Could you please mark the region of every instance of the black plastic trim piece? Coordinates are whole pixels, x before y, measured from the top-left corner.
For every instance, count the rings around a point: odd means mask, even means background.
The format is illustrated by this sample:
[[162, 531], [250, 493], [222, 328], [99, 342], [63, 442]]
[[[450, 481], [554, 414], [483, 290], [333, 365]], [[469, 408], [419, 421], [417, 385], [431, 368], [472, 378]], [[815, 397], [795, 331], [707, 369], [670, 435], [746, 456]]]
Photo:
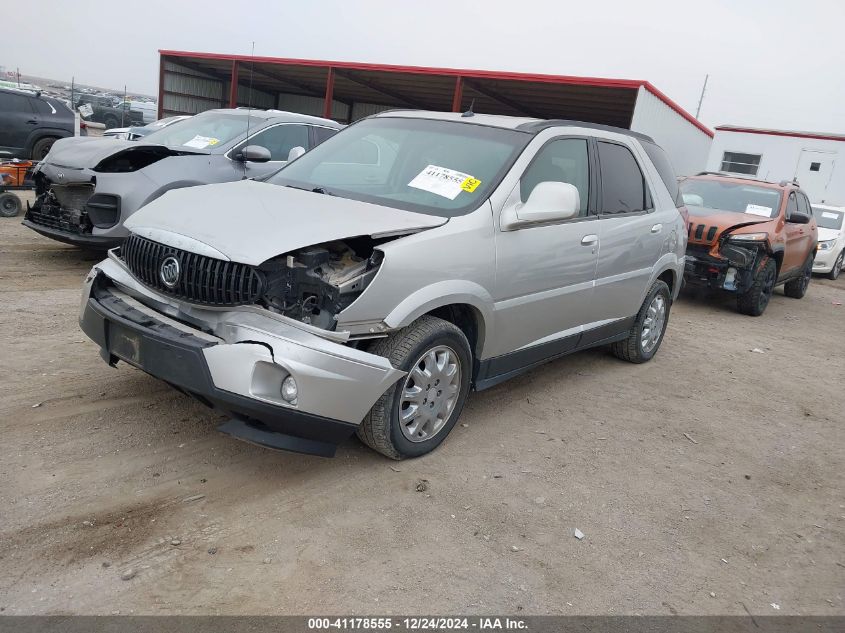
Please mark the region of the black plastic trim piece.
[[521, 124], [514, 129], [525, 131], [535, 134], [552, 127], [579, 127], [617, 133], [633, 137], [656, 145], [656, 142], [650, 137], [644, 134], [625, 128], [607, 125], [573, 120], [559, 119], [552, 119], [538, 121], [528, 122]]
[[46, 227], [25, 219], [22, 222], [23, 225], [40, 234], [60, 242], [82, 247], [99, 250], [107, 250], [113, 248], [122, 244], [125, 238], [116, 238], [108, 236], [86, 235], [68, 232]]
[[487, 389], [540, 365], [571, 353], [621, 340], [627, 337], [637, 317], [631, 316], [609, 324], [524, 349], [476, 362], [474, 386], [476, 391]]

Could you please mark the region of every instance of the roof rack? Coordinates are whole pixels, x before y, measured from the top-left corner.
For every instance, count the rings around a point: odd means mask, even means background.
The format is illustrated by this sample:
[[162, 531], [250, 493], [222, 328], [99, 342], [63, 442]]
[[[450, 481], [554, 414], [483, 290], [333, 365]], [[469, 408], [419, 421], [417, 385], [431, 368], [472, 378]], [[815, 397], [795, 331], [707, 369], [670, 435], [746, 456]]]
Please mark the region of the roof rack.
[[529, 122], [518, 125], [515, 129], [536, 133], [551, 127], [562, 126], [566, 126], [581, 127], [591, 129], [595, 129], [623, 134], [652, 143], [656, 143], [650, 136], [625, 128], [582, 121], [561, 119], [548, 119]]

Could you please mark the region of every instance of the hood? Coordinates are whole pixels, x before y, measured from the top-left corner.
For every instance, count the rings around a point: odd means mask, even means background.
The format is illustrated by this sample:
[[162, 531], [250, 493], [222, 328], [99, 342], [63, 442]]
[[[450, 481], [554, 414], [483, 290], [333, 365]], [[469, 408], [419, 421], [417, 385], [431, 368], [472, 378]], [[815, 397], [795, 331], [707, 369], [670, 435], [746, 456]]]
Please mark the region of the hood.
[[690, 205], [686, 205], [690, 215], [688, 239], [691, 244], [715, 244], [727, 232], [745, 227], [773, 222], [774, 218], [767, 218], [750, 214], [711, 209]]
[[713, 209], [691, 205], [686, 205], [690, 215], [690, 221], [693, 225], [704, 224], [707, 226], [716, 226], [721, 230], [738, 228], [744, 226], [748, 226], [772, 221], [775, 218], [768, 218], [751, 214]]
[[833, 240], [838, 238], [840, 234], [840, 230], [821, 227], [818, 227], [818, 242], [824, 241]]
[[121, 152], [128, 149], [135, 151], [141, 147], [153, 148], [164, 153], [172, 152], [173, 155], [191, 153], [208, 153], [201, 151], [187, 151], [171, 149], [161, 145], [138, 143], [140, 142], [104, 137], [70, 137], [56, 140], [51, 148], [49, 154], [43, 161], [58, 167], [74, 168], [79, 169], [96, 167], [104, 160]]
[[167, 239], [166, 232], [175, 235], [166, 242], [179, 248], [181, 235], [211, 247], [231, 260], [256, 266], [271, 258], [300, 248], [331, 241], [360, 236], [376, 237], [413, 232], [446, 224], [447, 218], [399, 210], [393, 208], [249, 180], [173, 190], [144, 207], [126, 220], [125, 227], [140, 235], [154, 235], [158, 242]]

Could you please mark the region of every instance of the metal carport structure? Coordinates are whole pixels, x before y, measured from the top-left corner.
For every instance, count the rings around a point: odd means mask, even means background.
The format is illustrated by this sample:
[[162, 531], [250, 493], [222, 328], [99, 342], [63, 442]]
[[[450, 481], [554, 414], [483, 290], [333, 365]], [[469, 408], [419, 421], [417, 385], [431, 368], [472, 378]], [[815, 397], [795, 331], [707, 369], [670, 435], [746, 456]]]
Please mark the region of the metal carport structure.
[[347, 123], [389, 108], [412, 108], [443, 111], [463, 111], [473, 103], [474, 112], [543, 118], [563, 118], [617, 126], [647, 133], [667, 149], [679, 173], [690, 173], [704, 168], [713, 133], [648, 81], [505, 72], [279, 58], [167, 50], [160, 50], [158, 117], [176, 114], [193, 114], [213, 108], [246, 106], [280, 109], [321, 116]]

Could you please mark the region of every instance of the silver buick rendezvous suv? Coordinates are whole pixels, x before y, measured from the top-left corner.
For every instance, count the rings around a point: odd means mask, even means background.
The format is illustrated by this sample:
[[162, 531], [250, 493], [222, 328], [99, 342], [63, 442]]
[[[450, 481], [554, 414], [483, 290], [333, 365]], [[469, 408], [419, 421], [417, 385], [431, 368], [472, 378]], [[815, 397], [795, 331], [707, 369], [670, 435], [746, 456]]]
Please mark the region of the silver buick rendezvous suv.
[[664, 153], [651, 139], [631, 131], [579, 122], [394, 110], [357, 122], [267, 178], [170, 191], [126, 220], [131, 237], [92, 270], [85, 281], [80, 324], [110, 365], [124, 360], [232, 417], [219, 429], [238, 438], [272, 447], [330, 456], [353, 432], [374, 449], [394, 459], [423, 455], [439, 445], [455, 425], [470, 389], [483, 390], [551, 359], [588, 347], [610, 344], [614, 355], [635, 363], [646, 362], [658, 351], [682, 277], [687, 232], [678, 209], [677, 181]]

